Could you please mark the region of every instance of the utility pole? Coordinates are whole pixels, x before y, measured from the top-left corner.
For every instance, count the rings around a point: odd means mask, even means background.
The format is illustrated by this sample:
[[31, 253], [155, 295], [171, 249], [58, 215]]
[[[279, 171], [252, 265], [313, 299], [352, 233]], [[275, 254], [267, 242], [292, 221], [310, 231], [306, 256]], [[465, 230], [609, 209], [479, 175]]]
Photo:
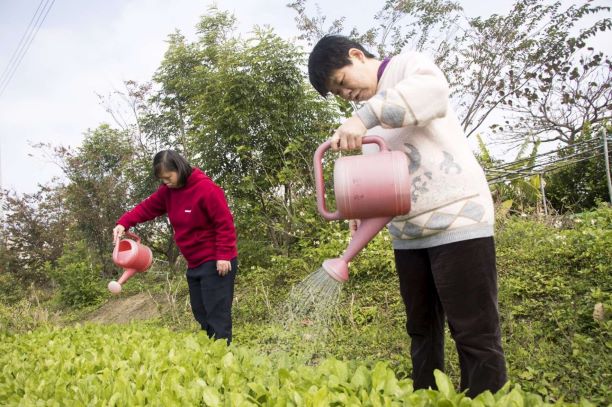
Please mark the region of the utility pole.
[[4, 204], [5, 196], [3, 187], [2, 176], [2, 141], [0, 137], [0, 245], [5, 248], [7, 241], [7, 236], [5, 232], [5, 221]]
[[604, 152], [604, 158], [606, 174], [608, 191], [609, 191], [609, 198], [611, 204], [612, 202], [612, 181], [610, 171], [610, 165], [608, 153], [607, 138], [607, 131], [604, 125], [602, 128], [602, 133]]
[[540, 192], [541, 190], [543, 208], [544, 214], [546, 218], [548, 215], [547, 206], [547, 202], [545, 194], [545, 188], [544, 190], [545, 184], [544, 177], [544, 173], [540, 173], [539, 176]]
[[0, 138], [0, 232], [4, 232], [4, 212], [3, 207], [4, 207], [3, 203], [4, 199], [4, 193], [2, 179], [2, 143]]

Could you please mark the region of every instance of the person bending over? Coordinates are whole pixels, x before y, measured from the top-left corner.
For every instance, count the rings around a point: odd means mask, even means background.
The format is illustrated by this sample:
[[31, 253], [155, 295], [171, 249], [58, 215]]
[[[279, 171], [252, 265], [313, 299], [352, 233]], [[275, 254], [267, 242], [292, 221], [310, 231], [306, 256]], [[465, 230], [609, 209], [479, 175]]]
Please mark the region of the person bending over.
[[[349, 101], [361, 103], [360, 108], [338, 128], [330, 139], [333, 150], [348, 150], [361, 148], [364, 135], [376, 135], [382, 137], [390, 149], [402, 151], [408, 156], [411, 185], [411, 211], [395, 218], [387, 225], [393, 242], [395, 262], [401, 293], [407, 316], [406, 330], [411, 339], [412, 376], [415, 389], [436, 387], [433, 373], [435, 369], [444, 370], [444, 328], [446, 319], [456, 344], [461, 370], [460, 388], [472, 397], [486, 390], [497, 392], [507, 381], [504, 353], [502, 349], [497, 294], [497, 279], [494, 240], [494, 215], [492, 198], [483, 171], [470, 149], [460, 123], [449, 105], [449, 86], [442, 71], [422, 53], [406, 52], [381, 60], [377, 59], [360, 44], [341, 35], [328, 35], [319, 40], [309, 56], [308, 71], [311, 84], [324, 97], [330, 93]], [[363, 145], [364, 154], [370, 153], [375, 145]]]

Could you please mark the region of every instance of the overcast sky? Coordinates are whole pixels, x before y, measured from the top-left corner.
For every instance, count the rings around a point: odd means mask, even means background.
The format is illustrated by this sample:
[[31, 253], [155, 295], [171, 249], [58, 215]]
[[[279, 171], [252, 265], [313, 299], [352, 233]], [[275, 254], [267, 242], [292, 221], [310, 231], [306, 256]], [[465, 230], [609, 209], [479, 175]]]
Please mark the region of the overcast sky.
[[[189, 38], [194, 38], [194, 26], [212, 2], [208, 0], [52, 0], [53, 5], [15, 73], [0, 97], [0, 179], [2, 187], [24, 193], [36, 192], [38, 183], [47, 183], [53, 175], [61, 175], [59, 170], [30, 145], [41, 142], [74, 147], [80, 144], [85, 131], [96, 128], [101, 122], [113, 122], [99, 102], [98, 94], [107, 95], [116, 90], [123, 90], [123, 80], [149, 81], [162, 59], [167, 45], [167, 35], [178, 29]], [[219, 9], [231, 11], [236, 15], [241, 32], [247, 33], [255, 25], [270, 25], [282, 38], [289, 39], [297, 36], [294, 11], [286, 7], [288, 0], [220, 0], [216, 2]], [[0, 74], [4, 71], [42, 0], [0, 0]], [[371, 28], [374, 14], [384, 4], [383, 0], [318, 0], [319, 7], [329, 19], [346, 16], [345, 27]], [[487, 16], [493, 13], [506, 13], [512, 4], [511, 0], [484, 1], [480, 0], [459, 0], [469, 16]]]

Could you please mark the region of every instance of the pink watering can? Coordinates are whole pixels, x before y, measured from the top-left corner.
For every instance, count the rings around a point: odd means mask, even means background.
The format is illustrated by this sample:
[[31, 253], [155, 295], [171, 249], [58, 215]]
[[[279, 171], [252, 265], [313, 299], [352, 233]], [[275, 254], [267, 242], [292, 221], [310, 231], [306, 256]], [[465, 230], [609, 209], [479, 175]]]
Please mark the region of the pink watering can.
[[362, 143], [377, 143], [381, 152], [373, 154], [341, 157], [335, 161], [333, 177], [336, 206], [336, 212], [330, 212], [326, 209], [322, 161], [323, 153], [330, 148], [330, 141], [325, 142], [318, 147], [314, 156], [314, 168], [318, 210], [326, 220], [353, 219], [360, 219], [361, 223], [341, 257], [323, 261], [323, 268], [331, 277], [340, 282], [346, 282], [348, 278], [348, 264], [367, 243], [396, 216], [408, 213], [411, 205], [410, 194], [409, 164], [407, 156], [402, 152], [388, 150], [382, 138], [373, 136], [363, 137]]
[[124, 268], [124, 272], [118, 281], [112, 281], [108, 284], [108, 288], [112, 293], [117, 294], [121, 292], [122, 286], [127, 280], [137, 273], [147, 271], [151, 265], [153, 259], [152, 252], [150, 248], [140, 243], [141, 239], [136, 235], [127, 231], [125, 235], [131, 238], [118, 239], [113, 252], [113, 262], [120, 267]]

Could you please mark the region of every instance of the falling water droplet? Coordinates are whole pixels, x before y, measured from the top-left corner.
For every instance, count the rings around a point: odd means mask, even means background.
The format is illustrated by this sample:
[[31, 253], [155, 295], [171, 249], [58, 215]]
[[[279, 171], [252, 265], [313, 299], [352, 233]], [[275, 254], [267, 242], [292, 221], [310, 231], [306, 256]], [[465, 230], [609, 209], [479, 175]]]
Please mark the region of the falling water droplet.
[[303, 339], [312, 340], [325, 336], [331, 324], [336, 313], [340, 298], [340, 291], [342, 284], [333, 278], [322, 268], [321, 268], [308, 276], [302, 281], [292, 288], [288, 299], [283, 308], [282, 323], [285, 328], [293, 330], [303, 328], [307, 330]]

